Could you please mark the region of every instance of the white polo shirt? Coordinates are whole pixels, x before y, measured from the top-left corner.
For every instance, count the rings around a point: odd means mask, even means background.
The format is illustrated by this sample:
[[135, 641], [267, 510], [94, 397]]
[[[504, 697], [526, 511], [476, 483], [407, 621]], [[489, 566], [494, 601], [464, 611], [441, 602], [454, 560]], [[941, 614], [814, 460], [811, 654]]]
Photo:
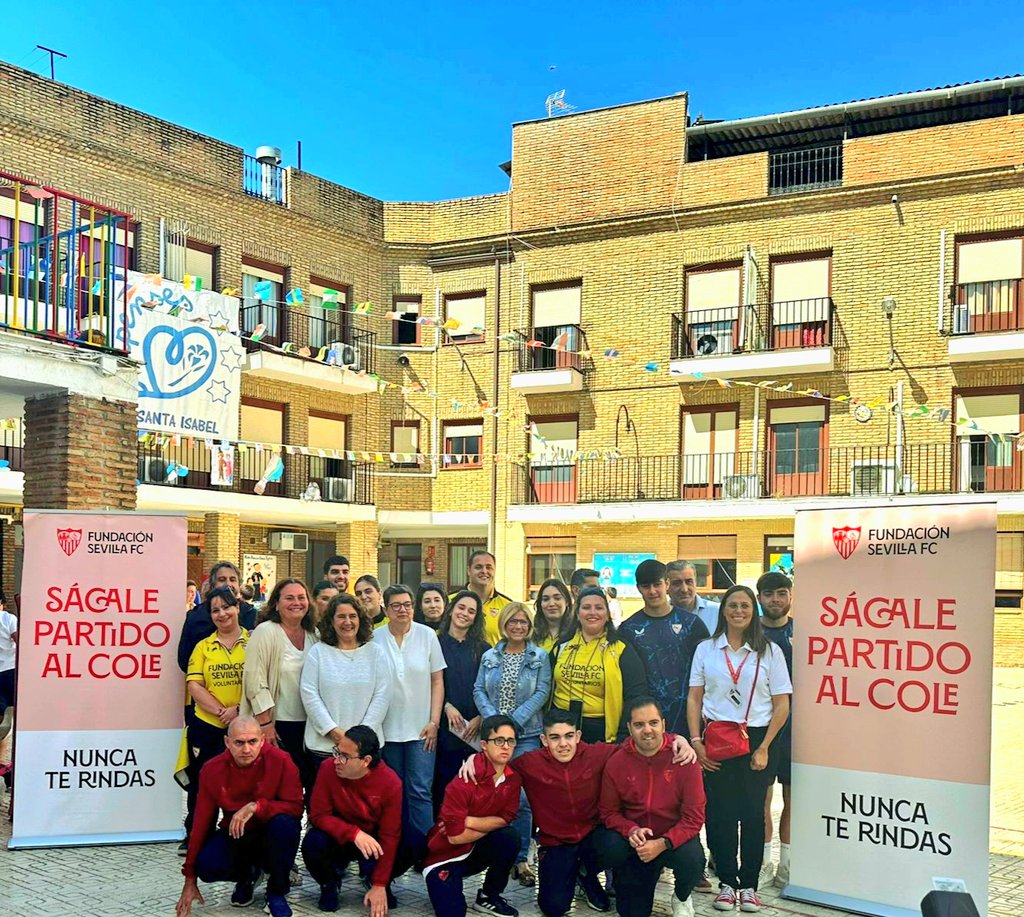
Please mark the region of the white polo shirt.
[[[756, 656], [746, 642], [737, 652], [730, 648], [725, 633], [716, 638], [701, 641], [694, 654], [690, 677], [690, 686], [700, 686], [705, 688], [702, 711], [705, 720], [742, 722], [753, 687], [754, 693], [747, 722], [749, 726], [759, 727], [768, 726], [772, 717], [772, 695], [792, 694], [792, 686], [784, 655], [777, 645], [769, 641], [758, 670]], [[735, 685], [726, 660], [726, 653], [734, 671], [740, 673]], [[731, 695], [734, 690], [739, 694], [739, 703], [734, 702]], [[757, 685], [754, 689], [755, 672], [757, 672]]]
[[390, 703], [383, 725], [385, 742], [404, 742], [417, 740], [421, 732], [430, 720], [431, 704], [431, 674], [447, 668], [436, 633], [428, 626], [414, 622], [399, 647], [388, 627], [381, 627], [374, 632], [374, 642], [379, 642], [388, 656], [394, 676]]

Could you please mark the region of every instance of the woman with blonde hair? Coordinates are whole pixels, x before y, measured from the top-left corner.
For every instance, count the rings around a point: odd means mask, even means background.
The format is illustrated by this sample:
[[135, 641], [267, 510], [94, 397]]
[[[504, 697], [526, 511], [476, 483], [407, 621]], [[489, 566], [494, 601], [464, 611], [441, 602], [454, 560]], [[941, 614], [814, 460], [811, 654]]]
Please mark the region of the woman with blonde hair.
[[[474, 701], [482, 718], [499, 714], [510, 716], [518, 732], [513, 759], [526, 752], [540, 747], [543, 713], [550, 697], [551, 685], [551, 667], [549, 655], [532, 641], [533, 631], [533, 611], [523, 602], [511, 602], [500, 611], [498, 619], [499, 643], [483, 655], [474, 688]], [[513, 874], [523, 886], [532, 887], [537, 879], [527, 861], [532, 831], [532, 813], [523, 793], [519, 813], [513, 825], [520, 832], [521, 844]]]

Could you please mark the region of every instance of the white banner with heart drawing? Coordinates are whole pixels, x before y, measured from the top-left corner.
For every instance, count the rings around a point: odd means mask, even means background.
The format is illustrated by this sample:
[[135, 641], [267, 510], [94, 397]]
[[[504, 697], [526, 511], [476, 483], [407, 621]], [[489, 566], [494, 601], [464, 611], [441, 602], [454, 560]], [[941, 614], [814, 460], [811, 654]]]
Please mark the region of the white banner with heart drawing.
[[[238, 438], [241, 374], [244, 352], [238, 333], [238, 299], [211, 291], [187, 289], [182, 283], [131, 271], [127, 274], [127, 322], [117, 329], [118, 342], [126, 340], [131, 356], [143, 363], [140, 372], [138, 418], [140, 428], [206, 438], [233, 440]], [[115, 302], [121, 294], [121, 280], [115, 287]]]

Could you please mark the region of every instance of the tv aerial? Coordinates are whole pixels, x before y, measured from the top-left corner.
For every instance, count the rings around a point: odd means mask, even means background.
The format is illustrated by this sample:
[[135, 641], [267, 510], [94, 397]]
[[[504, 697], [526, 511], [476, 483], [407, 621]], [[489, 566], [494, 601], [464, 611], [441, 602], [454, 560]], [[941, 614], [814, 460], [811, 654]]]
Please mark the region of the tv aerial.
[[550, 94], [545, 101], [545, 106], [548, 118], [571, 113], [576, 107], [565, 102], [565, 90], [563, 89]]

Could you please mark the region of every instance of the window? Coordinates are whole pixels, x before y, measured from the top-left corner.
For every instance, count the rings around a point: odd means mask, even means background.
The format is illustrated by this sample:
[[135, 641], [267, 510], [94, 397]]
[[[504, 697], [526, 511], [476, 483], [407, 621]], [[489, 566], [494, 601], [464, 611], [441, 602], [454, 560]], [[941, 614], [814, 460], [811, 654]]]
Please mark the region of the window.
[[[310, 451], [309, 462], [309, 478], [321, 480], [321, 490], [332, 485], [322, 483], [324, 479], [352, 479], [352, 464], [343, 458], [337, 458], [330, 454], [335, 451], [345, 451], [348, 447], [348, 417], [311, 411], [308, 417], [308, 434], [307, 443]], [[319, 456], [316, 450], [324, 450], [327, 456]]]
[[393, 334], [392, 338], [395, 345], [410, 346], [418, 346], [421, 342], [421, 326], [417, 323], [421, 313], [422, 300], [420, 296], [396, 296], [393, 300], [393, 307], [392, 311], [398, 314], [398, 318], [393, 321]]
[[448, 582], [449, 590], [453, 592], [465, 587], [467, 580], [468, 559], [474, 551], [487, 550], [487, 544], [450, 544], [448, 550]]
[[530, 475], [534, 498], [537, 503], [566, 504], [576, 503], [576, 454], [578, 439], [578, 416], [561, 416], [557, 417], [540, 417], [531, 419], [528, 449], [530, 456]]
[[685, 339], [679, 355], [690, 356], [703, 356], [729, 354], [742, 347], [743, 336], [740, 324], [741, 265], [727, 267], [691, 270], [686, 274], [686, 290]]
[[1021, 610], [1024, 593], [1024, 531], [1023, 532], [997, 533], [996, 550], [996, 589], [995, 604], [996, 608]]
[[390, 452], [398, 454], [398, 460], [392, 460], [393, 467], [417, 467], [418, 463], [414, 457], [409, 460], [405, 460], [401, 457], [406, 453], [414, 456], [420, 452], [419, 443], [420, 426], [419, 421], [392, 421], [391, 432]]
[[[272, 402], [243, 398], [240, 409], [240, 434], [242, 442], [266, 445], [281, 445], [284, 440], [284, 406]], [[241, 481], [242, 493], [252, 493], [254, 485], [261, 477], [273, 454], [265, 448], [261, 450], [249, 447], [239, 450], [235, 466], [235, 478]], [[283, 492], [284, 480], [266, 483], [265, 494], [270, 495], [279, 495]], [[290, 459], [282, 454], [282, 460], [286, 462]]]
[[571, 284], [550, 285], [532, 288], [532, 303], [533, 319], [529, 337], [543, 343], [545, 347], [529, 349], [530, 369], [539, 370], [560, 368], [564, 366], [578, 366], [577, 352], [583, 348], [580, 329], [581, 315], [581, 286], [578, 281]]
[[[681, 421], [683, 496], [712, 499], [721, 496], [720, 489], [727, 478], [734, 475], [737, 450], [738, 408], [730, 405], [705, 408], [683, 408]], [[752, 492], [749, 496], [759, 495]]]
[[454, 294], [445, 296], [445, 320], [454, 319], [461, 323], [458, 328], [446, 332], [449, 340], [456, 343], [477, 342], [484, 340], [485, 305], [485, 292], [463, 294]]
[[790, 535], [770, 535], [765, 537], [764, 563], [763, 570], [781, 572], [792, 577], [794, 572], [794, 537]]
[[422, 575], [422, 549], [420, 543], [405, 543], [397, 545], [397, 562], [398, 582], [414, 590], [419, 587]]
[[[264, 324], [263, 342], [279, 346], [285, 339], [287, 329], [282, 310], [286, 272], [285, 268], [254, 261], [243, 259], [242, 288], [243, 301], [240, 324], [243, 335], [250, 335], [258, 325]], [[261, 285], [261, 294], [257, 298], [257, 285]], [[264, 290], [262, 285], [269, 282], [269, 288]]]
[[[318, 278], [311, 278], [308, 300], [309, 316], [309, 346], [314, 349], [331, 346], [337, 343], [350, 343], [347, 336], [350, 289], [347, 285], [334, 283]], [[332, 291], [329, 298], [335, 301], [325, 301], [328, 291]]]
[[722, 593], [736, 583], [736, 535], [695, 535], [693, 536], [678, 536], [678, 557], [694, 564], [697, 589], [703, 593]]
[[831, 307], [830, 290], [831, 256], [802, 257], [774, 260], [771, 265], [772, 287], [771, 323], [772, 347], [778, 349], [825, 346], [830, 343], [829, 326]]
[[184, 270], [181, 279], [187, 274], [200, 279], [203, 290], [215, 290], [215, 270], [217, 247], [189, 239], [186, 243], [184, 254]]
[[1021, 278], [1024, 273], [1024, 239], [1017, 237], [958, 243], [957, 249], [957, 276], [956, 303], [953, 308], [953, 334], [1024, 329], [1021, 312], [1024, 307]]
[[827, 406], [812, 400], [795, 400], [778, 404], [769, 404], [768, 414], [770, 455], [768, 493], [773, 496], [819, 495], [825, 492], [827, 433]]
[[474, 422], [446, 422], [443, 427], [444, 453], [443, 465], [447, 468], [478, 468], [482, 466], [482, 447], [483, 425], [482, 421]]
[[1002, 492], [1019, 489], [1021, 478], [1021, 454], [1016, 449], [1016, 442], [1009, 439], [1021, 432], [1021, 391], [1017, 389], [1004, 390], [965, 390], [955, 396], [955, 416], [960, 423], [957, 428], [957, 458], [959, 489], [963, 492]]
[[576, 544], [574, 538], [537, 537], [528, 539], [527, 572], [528, 593], [530, 600], [534, 600], [542, 583], [547, 579], [557, 579], [568, 585], [576, 565]]

